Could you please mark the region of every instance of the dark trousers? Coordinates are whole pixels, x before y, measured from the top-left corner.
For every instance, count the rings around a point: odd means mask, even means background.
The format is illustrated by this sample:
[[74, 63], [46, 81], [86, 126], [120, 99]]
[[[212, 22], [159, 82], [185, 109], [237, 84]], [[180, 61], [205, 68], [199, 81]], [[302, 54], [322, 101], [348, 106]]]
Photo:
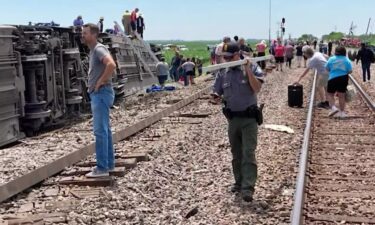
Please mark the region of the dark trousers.
[[292, 59], [294, 59], [292, 57], [288, 58], [290, 57], [286, 57], [286, 61], [287, 59], [286, 64], [286, 65], [290, 67], [288, 68], [291, 68]]
[[366, 82], [366, 73], [367, 75], [367, 80], [370, 80], [371, 77], [370, 72], [370, 68], [371, 64], [369, 63], [362, 63], [363, 77], [363, 81]]
[[236, 186], [241, 188], [241, 192], [253, 192], [257, 178], [257, 166], [255, 153], [257, 142], [258, 124], [254, 118], [235, 118], [230, 119], [229, 122], [228, 132], [232, 155], [233, 156], [232, 163], [233, 172]]
[[331, 56], [332, 54], [332, 48], [328, 48], [328, 56]]
[[137, 31], [140, 35], [143, 39], [143, 27], [137, 27]]
[[136, 28], [136, 23], [133, 21], [132, 20], [130, 24], [131, 24], [132, 31], [136, 31], [137, 27]]
[[[265, 65], [265, 61], [262, 61], [258, 62], [258, 65], [263, 69], [265, 69], [266, 63]], [[257, 56], [260, 57], [265, 56], [265, 52], [258, 52]]]

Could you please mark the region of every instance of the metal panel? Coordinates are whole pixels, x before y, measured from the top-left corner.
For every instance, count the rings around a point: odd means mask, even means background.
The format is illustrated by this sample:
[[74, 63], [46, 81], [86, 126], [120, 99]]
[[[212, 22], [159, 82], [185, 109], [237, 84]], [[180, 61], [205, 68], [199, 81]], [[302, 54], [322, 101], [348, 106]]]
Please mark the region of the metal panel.
[[0, 117], [0, 146], [10, 143], [18, 139], [21, 135], [19, 128], [19, 109], [18, 107], [20, 99], [19, 91], [17, 89], [17, 58], [13, 52], [13, 48], [12, 33], [15, 29], [14, 27], [6, 26], [0, 26], [0, 63]]

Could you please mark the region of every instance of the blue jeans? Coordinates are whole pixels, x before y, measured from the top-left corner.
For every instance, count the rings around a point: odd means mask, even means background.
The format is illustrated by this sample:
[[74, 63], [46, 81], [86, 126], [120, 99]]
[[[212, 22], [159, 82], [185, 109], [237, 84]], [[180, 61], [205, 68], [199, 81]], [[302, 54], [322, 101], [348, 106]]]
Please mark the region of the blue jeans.
[[170, 70], [170, 75], [171, 79], [175, 81], [176, 82], [178, 82], [179, 78], [177, 70], [177, 67], [173, 66], [172, 66]]
[[96, 152], [97, 168], [99, 171], [106, 172], [109, 170], [114, 168], [114, 151], [113, 147], [112, 134], [110, 126], [110, 120], [109, 116], [110, 112], [110, 108], [114, 102], [114, 89], [110, 86], [103, 86], [96, 92], [90, 93], [91, 103], [91, 108], [93, 115], [93, 121], [95, 140], [96, 140], [95, 147]]

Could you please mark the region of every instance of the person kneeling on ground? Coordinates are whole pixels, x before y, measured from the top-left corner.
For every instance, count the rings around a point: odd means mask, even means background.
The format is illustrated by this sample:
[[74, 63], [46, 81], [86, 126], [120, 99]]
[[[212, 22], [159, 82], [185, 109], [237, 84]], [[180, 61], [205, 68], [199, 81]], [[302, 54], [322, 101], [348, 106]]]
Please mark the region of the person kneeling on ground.
[[[349, 75], [352, 71], [352, 65], [350, 59], [346, 55], [346, 50], [344, 46], [337, 46], [335, 52], [335, 56], [331, 57], [328, 61], [325, 68], [329, 71], [329, 75], [327, 91], [328, 93], [327, 97], [331, 108], [331, 112], [329, 114], [330, 117], [338, 113], [337, 117], [342, 118], [348, 117], [344, 111], [345, 107], [345, 96], [348, 84], [349, 79]], [[334, 93], [337, 93], [339, 100], [339, 110], [335, 105]]]
[[160, 86], [163, 87], [164, 87], [165, 82], [168, 78], [169, 74], [169, 67], [167, 63], [165, 62], [165, 58], [161, 58], [161, 61], [156, 64], [156, 74], [158, 78]]
[[304, 55], [309, 61], [307, 67], [305, 70], [295, 83], [299, 84], [301, 80], [310, 70], [311, 69], [316, 69], [317, 71], [317, 88], [320, 101], [317, 105], [320, 108], [324, 108], [329, 109], [329, 103], [327, 100], [326, 94], [329, 74], [325, 67], [327, 60], [328, 56], [325, 55], [319, 52], [314, 53], [313, 49], [309, 47], [305, 49]]

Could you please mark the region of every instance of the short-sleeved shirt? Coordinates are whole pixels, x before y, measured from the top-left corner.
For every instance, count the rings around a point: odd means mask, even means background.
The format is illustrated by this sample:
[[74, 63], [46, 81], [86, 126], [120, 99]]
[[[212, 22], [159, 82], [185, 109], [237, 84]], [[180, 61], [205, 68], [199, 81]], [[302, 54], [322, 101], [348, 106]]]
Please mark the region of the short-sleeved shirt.
[[184, 72], [193, 71], [195, 67], [195, 64], [192, 62], [185, 62], [181, 67], [186, 71]]
[[224, 44], [224, 42], [223, 42], [219, 44], [218, 44], [215, 49], [215, 55], [219, 56], [222, 55], [222, 51]]
[[304, 45], [302, 48], [302, 52], [304, 53], [309, 47], [308, 45]]
[[74, 26], [83, 26], [84, 24], [83, 20], [81, 19], [75, 19], [73, 23]]
[[156, 65], [156, 72], [157, 76], [164, 76], [169, 74], [169, 68], [167, 63], [165, 62], [158, 62]]
[[348, 75], [351, 70], [352, 72], [352, 64], [350, 60], [345, 56], [334, 56], [330, 58], [329, 57], [328, 63], [327, 61], [326, 67], [329, 72], [329, 80], [342, 76]]
[[296, 49], [296, 56], [303, 56], [302, 47], [303, 46], [297, 46]]
[[326, 66], [327, 61], [323, 54], [319, 52], [315, 52], [312, 58], [309, 59], [308, 66], [306, 66], [310, 69], [316, 69], [318, 74], [322, 74], [323, 75], [328, 74], [328, 70], [327, 72], [325, 65]]
[[137, 18], [137, 13], [134, 11], [132, 11], [130, 18], [132, 22], [136, 22]]
[[[231, 110], [235, 112], [244, 111], [249, 107], [257, 104], [257, 96], [252, 89], [249, 83], [248, 77], [244, 71], [240, 67], [236, 67], [226, 70], [222, 70], [217, 76], [214, 84], [213, 91], [219, 95], [223, 95], [223, 98], [226, 102], [226, 106]], [[253, 65], [251, 69], [258, 80], [263, 81], [263, 74], [261, 70], [258, 65]]]
[[258, 53], [261, 52], [265, 52], [265, 50], [267, 46], [266, 45], [262, 43], [258, 43], [256, 46], [256, 49]]
[[289, 45], [288, 44], [285, 48], [285, 56], [289, 58], [292, 58], [293, 56], [294, 50], [293, 46]]
[[[95, 86], [100, 77], [103, 73], [106, 67], [106, 66], [103, 62], [104, 57], [110, 54], [108, 50], [103, 44], [97, 43], [97, 45], [90, 51], [89, 60], [90, 58], [89, 66], [89, 70], [88, 83], [89, 93], [90, 93], [95, 90]], [[112, 83], [112, 79], [108, 79], [108, 84]]]
[[280, 45], [277, 45], [275, 48], [275, 56], [278, 57], [283, 57], [284, 55], [285, 50], [284, 46]]

